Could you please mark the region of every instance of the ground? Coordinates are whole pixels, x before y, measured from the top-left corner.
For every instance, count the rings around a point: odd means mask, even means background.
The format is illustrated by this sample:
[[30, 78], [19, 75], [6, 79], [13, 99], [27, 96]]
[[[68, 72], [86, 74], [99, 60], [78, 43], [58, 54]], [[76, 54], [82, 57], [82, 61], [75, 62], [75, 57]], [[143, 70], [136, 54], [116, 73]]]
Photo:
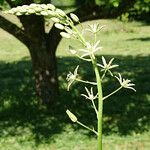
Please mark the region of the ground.
[[[89, 102], [80, 97], [79, 92], [84, 93], [83, 89], [84, 85], [76, 84], [72, 87], [70, 92], [67, 92], [66, 87], [66, 74], [71, 71], [79, 64], [81, 69], [79, 71], [80, 75], [86, 79], [93, 80], [93, 74], [89, 65], [73, 57], [68, 51], [68, 45], [74, 45], [80, 47], [76, 41], [63, 39], [59, 45], [57, 52], [59, 83], [60, 81], [60, 98], [52, 108], [48, 109], [39, 105], [38, 100], [35, 94], [34, 83], [34, 78], [32, 72], [30, 58], [27, 48], [18, 41], [12, 36], [0, 29], [0, 102], [0, 149], [3, 150], [84, 150], [96, 150], [96, 137], [92, 134], [70, 121], [64, 111], [68, 108], [78, 116], [79, 120], [90, 126], [96, 126], [96, 118]], [[99, 38], [104, 49], [97, 54], [99, 62], [101, 62], [101, 55], [105, 56], [107, 60], [113, 57], [115, 58], [115, 62], [121, 67], [114, 72], [120, 71], [124, 77], [129, 78], [136, 84], [136, 93], [126, 90], [124, 90], [104, 102], [104, 118], [103, 129], [104, 141], [103, 139], [104, 150], [150, 150], [150, 145], [149, 141], [150, 137], [150, 118], [149, 114], [150, 110], [150, 87], [149, 83], [150, 65], [150, 36], [150, 27], [144, 22], [137, 22], [123, 23], [117, 20], [96, 20], [83, 23], [84, 28], [90, 23], [98, 22], [102, 25], [107, 25], [99, 34]], [[115, 80], [107, 79], [103, 86], [105, 95], [118, 86]], [[87, 39], [92, 40], [92, 35], [89, 33], [85, 35]]]

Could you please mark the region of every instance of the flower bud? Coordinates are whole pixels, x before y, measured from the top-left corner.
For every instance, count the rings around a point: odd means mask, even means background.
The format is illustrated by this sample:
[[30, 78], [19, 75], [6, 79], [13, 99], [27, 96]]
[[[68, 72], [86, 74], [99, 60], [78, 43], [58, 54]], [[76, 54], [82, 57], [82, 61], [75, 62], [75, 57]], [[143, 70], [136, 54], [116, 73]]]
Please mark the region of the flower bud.
[[79, 22], [79, 19], [75, 14], [71, 13], [70, 16], [73, 20], [73, 21], [78, 22]]
[[47, 16], [48, 15], [47, 11], [41, 11], [40, 14], [44, 16]]
[[34, 14], [35, 12], [35, 10], [34, 9], [30, 9], [26, 11], [30, 14]]
[[64, 28], [64, 26], [63, 25], [59, 23], [55, 23], [55, 27], [61, 30], [65, 29]]
[[67, 39], [71, 38], [70, 34], [69, 34], [65, 32], [61, 32], [60, 35], [65, 38], [69, 38]]
[[56, 14], [54, 11], [48, 10], [47, 11], [48, 15], [55, 16]]
[[67, 115], [68, 115], [71, 120], [71, 121], [76, 122], [77, 122], [77, 117], [72, 113], [68, 110], [66, 110]]
[[73, 33], [72, 29], [68, 28], [70, 27], [65, 27], [65, 31], [70, 34], [72, 34]]
[[37, 12], [41, 12], [42, 10], [42, 8], [40, 7], [36, 7], [33, 9]]
[[49, 7], [45, 4], [42, 4], [39, 6], [45, 10], [49, 9], [47, 8]]
[[52, 10], [55, 10], [55, 6], [51, 4], [47, 4], [48, 8]]
[[15, 12], [17, 13], [14, 15], [19, 16], [21, 16], [23, 14], [19, 12]]
[[38, 5], [34, 3], [33, 3], [28, 6], [35, 7]]
[[52, 17], [51, 20], [58, 23], [60, 20], [58, 18], [54, 17]]
[[60, 9], [56, 9], [56, 14], [57, 12], [60, 16], [64, 17], [66, 15], [64, 11]]
[[24, 8], [21, 8], [20, 7], [19, 12], [24, 13], [28, 10]]

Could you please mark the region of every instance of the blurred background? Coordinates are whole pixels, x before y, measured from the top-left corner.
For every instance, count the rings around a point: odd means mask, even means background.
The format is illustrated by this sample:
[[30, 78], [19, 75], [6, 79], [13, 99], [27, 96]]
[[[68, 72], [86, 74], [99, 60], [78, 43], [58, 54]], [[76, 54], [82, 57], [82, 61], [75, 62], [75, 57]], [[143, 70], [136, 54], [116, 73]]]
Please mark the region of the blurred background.
[[[75, 45], [77, 48], [81, 46], [74, 40], [61, 39], [58, 30], [54, 29], [53, 24], [46, 18], [36, 17], [32, 16], [27, 18], [18, 18], [13, 15], [4, 14], [2, 11], [7, 10], [13, 7], [25, 4], [29, 4], [32, 2], [19, 0], [0, 0], [0, 7], [1, 10], [0, 15], [0, 150], [90, 150], [95, 150], [97, 145], [95, 135], [76, 124], [72, 123], [65, 112], [68, 108], [78, 117], [80, 121], [92, 127], [96, 127], [96, 117], [90, 102], [85, 100], [80, 94], [85, 93], [83, 84], [77, 83], [72, 86], [68, 93], [67, 86], [66, 75], [75, 68], [79, 64], [80, 66], [79, 73], [82, 79], [93, 81], [94, 75], [89, 64], [78, 59], [71, 55], [68, 51], [69, 45]], [[114, 62], [120, 66], [114, 71], [115, 75], [119, 71], [124, 77], [132, 80], [135, 84], [136, 93], [125, 89], [116, 94], [104, 102], [103, 134], [104, 138], [103, 142], [104, 150], [150, 150], [150, 82], [150, 28], [149, 24], [150, 12], [150, 0], [130, 0], [132, 1], [119, 0], [51, 0], [51, 3], [57, 7], [62, 9], [67, 13], [73, 12], [78, 15], [84, 28], [87, 28], [89, 24], [99, 23], [101, 26], [105, 24], [105, 28], [98, 33], [98, 39], [100, 39], [103, 50], [97, 53], [98, 60], [101, 62], [101, 56], [104, 56], [108, 62], [112, 57], [115, 58]], [[58, 82], [55, 86], [59, 87], [59, 92], [53, 102], [49, 101], [43, 105], [43, 101], [47, 98], [47, 93], [43, 95], [38, 94], [36, 83], [37, 79], [35, 72], [38, 66], [47, 68], [41, 62], [47, 59], [50, 64], [46, 65], [51, 67], [52, 60], [54, 59], [56, 64], [52, 65], [51, 71], [57, 72], [57, 76]], [[116, 82], [117, 81], [108, 77], [103, 85], [104, 96], [119, 86]], [[46, 58], [45, 54], [49, 55], [46, 50], [40, 49], [41, 39], [48, 40], [50, 51], [54, 51], [53, 57]], [[50, 0], [35, 0], [34, 3], [50, 3]], [[87, 40], [92, 41], [92, 35], [86, 32], [85, 36]], [[42, 91], [52, 86], [44, 85], [45, 89], [40, 85]], [[54, 91], [50, 89], [50, 99]], [[42, 84], [49, 81], [46, 78]], [[27, 43], [26, 36], [30, 37]], [[42, 26], [38, 21], [43, 22]], [[34, 65], [36, 61], [40, 63]], [[34, 59], [33, 55], [38, 57]], [[78, 24], [79, 31], [81, 28]]]

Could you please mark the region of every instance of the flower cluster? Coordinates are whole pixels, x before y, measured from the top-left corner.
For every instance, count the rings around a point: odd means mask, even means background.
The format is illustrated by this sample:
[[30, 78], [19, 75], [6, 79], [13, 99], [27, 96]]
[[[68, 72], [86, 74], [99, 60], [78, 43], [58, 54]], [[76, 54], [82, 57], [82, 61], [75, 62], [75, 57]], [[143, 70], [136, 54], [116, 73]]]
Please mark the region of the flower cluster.
[[74, 22], [79, 22], [79, 19], [75, 14], [71, 13], [69, 18], [63, 10], [57, 8], [56, 9], [54, 5], [50, 4], [36, 4], [35, 3], [28, 5], [24, 5], [13, 8], [8, 11], [6, 11], [6, 13], [13, 14], [18, 16], [25, 15], [32, 15], [30, 14], [41, 15], [47, 17], [48, 17], [55, 23], [55, 27], [61, 30], [65, 30], [61, 32], [60, 35], [65, 38], [71, 38], [71, 36], [72, 34], [75, 38], [76, 32], [72, 30], [72, 26], [74, 25]]

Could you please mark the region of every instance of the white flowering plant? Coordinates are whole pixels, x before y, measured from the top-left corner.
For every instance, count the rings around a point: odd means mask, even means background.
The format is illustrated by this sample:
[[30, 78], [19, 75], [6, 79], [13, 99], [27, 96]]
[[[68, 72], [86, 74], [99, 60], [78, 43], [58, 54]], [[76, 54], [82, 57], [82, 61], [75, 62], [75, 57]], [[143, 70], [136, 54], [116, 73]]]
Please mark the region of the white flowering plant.
[[[76, 116], [69, 110], [66, 110], [67, 115], [68, 115], [72, 122], [77, 123], [83, 127], [93, 132], [97, 137], [97, 144], [98, 142], [97, 148], [98, 150], [102, 150], [102, 129], [103, 107], [103, 101], [111, 96], [123, 88], [129, 89], [135, 91], [136, 91], [134, 88], [135, 84], [131, 83], [132, 82], [128, 79], [124, 79], [121, 75], [122, 74], [118, 73], [118, 76], [113, 74], [113, 69], [117, 67], [118, 67], [118, 65], [113, 63], [114, 58], [112, 58], [107, 64], [107, 62], [104, 56], [102, 56], [102, 65], [96, 57], [96, 52], [101, 51], [102, 47], [99, 40], [97, 40], [97, 33], [105, 26], [101, 26], [98, 24], [89, 25], [89, 27], [85, 29], [84, 30], [84, 32], [90, 32], [93, 36], [94, 42], [89, 41], [84, 37], [83, 33], [83, 31], [79, 31], [75, 24], [77, 23], [81, 24], [80, 23], [79, 19], [75, 14], [71, 13], [69, 18], [63, 10], [57, 8], [56, 9], [54, 5], [50, 4], [29, 4], [31, 5], [27, 5], [19, 6], [8, 11], [6, 13], [17, 15], [17, 16], [24, 15], [36, 14], [37, 15], [47, 16], [54, 22], [54, 26], [59, 29], [61, 30], [60, 35], [65, 38], [70, 39], [74, 39], [78, 41], [83, 47], [79, 49], [73, 47], [74, 45], [69, 46], [69, 50], [71, 54], [77, 57], [82, 60], [92, 64], [93, 68], [93, 72], [95, 72], [95, 81], [91, 81], [81, 80], [78, 76], [79, 65], [77, 65], [77, 66], [73, 72], [69, 72], [66, 79], [68, 81], [68, 85], [67, 90], [69, 91], [74, 82], [80, 82], [84, 84], [90, 84], [92, 88], [88, 89], [85, 85], [85, 93], [80, 95], [86, 98], [84, 99], [90, 100], [96, 114], [97, 124], [97, 129], [91, 128], [84, 124], [80, 122]], [[103, 81], [106, 76], [107, 72], [108, 73], [119, 81], [120, 86], [115, 90], [109, 94], [105, 96], [103, 96], [102, 85]], [[97, 92], [98, 93], [94, 93], [93, 88], [95, 88]], [[97, 101], [98, 105], [98, 107], [95, 105], [95, 101]]]

